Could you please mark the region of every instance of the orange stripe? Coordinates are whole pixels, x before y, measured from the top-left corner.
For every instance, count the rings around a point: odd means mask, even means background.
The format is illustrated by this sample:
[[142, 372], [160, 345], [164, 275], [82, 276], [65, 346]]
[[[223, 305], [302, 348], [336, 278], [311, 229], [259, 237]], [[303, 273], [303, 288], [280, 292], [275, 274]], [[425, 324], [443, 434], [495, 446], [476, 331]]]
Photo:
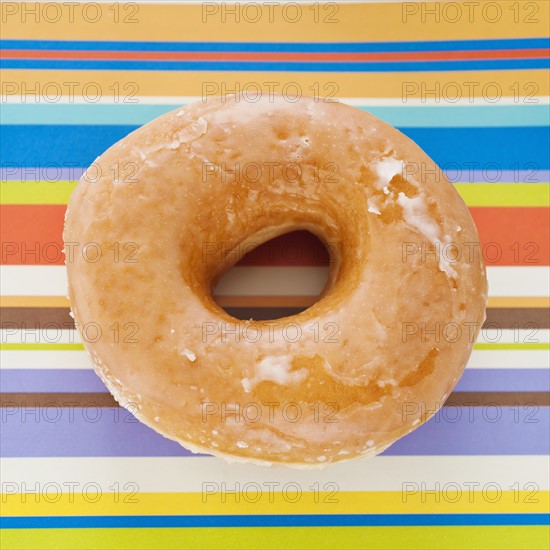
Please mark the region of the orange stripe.
[[0, 307], [5, 308], [66, 308], [70, 306], [68, 298], [61, 296], [0, 296]]
[[404, 52], [319, 53], [253, 52], [160, 52], [138, 51], [70, 51], [54, 50], [50, 51], [42, 50], [4, 50], [0, 53], [4, 59], [68, 59], [113, 60], [163, 60], [186, 61], [334, 61], [411, 61], [505, 59], [547, 58], [550, 51], [543, 49], [520, 49], [518, 50], [476, 51]]
[[[545, 207], [471, 207], [470, 211], [478, 228], [487, 264], [505, 266], [550, 265], [550, 209]], [[0, 230], [3, 236], [2, 249], [2, 263], [12, 265], [62, 265], [65, 259], [59, 252], [62, 247], [62, 233], [65, 205], [1, 205], [0, 210]], [[263, 249], [253, 252], [240, 265], [291, 265], [295, 266], [312, 265], [327, 265], [328, 257], [323, 254], [315, 238], [305, 237], [299, 233], [291, 233], [280, 238], [276, 247], [271, 243], [264, 244]]]

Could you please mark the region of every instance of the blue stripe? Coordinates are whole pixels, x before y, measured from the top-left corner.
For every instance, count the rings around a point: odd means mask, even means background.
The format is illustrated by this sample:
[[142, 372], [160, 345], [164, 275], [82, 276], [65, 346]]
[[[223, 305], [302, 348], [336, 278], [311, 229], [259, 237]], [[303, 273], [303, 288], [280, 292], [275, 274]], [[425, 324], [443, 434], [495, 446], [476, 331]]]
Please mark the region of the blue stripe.
[[491, 369], [466, 369], [453, 391], [458, 392], [550, 392], [550, 370], [546, 369], [519, 368], [517, 369], [504, 369], [495, 368]]
[[[357, 106], [361, 110], [370, 113], [395, 126], [408, 127], [455, 127], [546, 126], [550, 125], [550, 105], [527, 104], [519, 103], [515, 105], [465, 106], [461, 105], [437, 106]], [[139, 125], [144, 124], [165, 113], [180, 107], [180, 104], [154, 104], [122, 103], [114, 105], [106, 104], [66, 104], [44, 103], [38, 104], [27, 103], [23, 104], [6, 104], [0, 105], [1, 118], [4, 125], [32, 124], [37, 125], [57, 124], [62, 121], [69, 125]]]
[[[88, 407], [75, 407], [67, 397], [66, 407], [36, 408], [31, 395], [23, 406], [6, 398], [0, 413], [2, 425], [0, 432], [0, 457], [84, 457], [197, 456], [173, 441], [163, 437], [135, 419], [128, 410], [119, 408], [99, 408], [91, 403]], [[382, 455], [388, 456], [416, 456], [547, 455], [550, 451], [550, 407], [491, 406], [477, 407], [472, 399], [472, 404], [464, 407], [445, 407], [427, 422], [389, 447]], [[403, 416], [405, 420], [428, 412], [418, 402], [403, 403]], [[265, 414], [262, 421], [268, 423]]]
[[107, 389], [101, 380], [92, 369], [0, 369], [0, 388], [3, 393], [98, 393], [108, 393]]
[[[458, 165], [464, 170], [478, 170], [495, 162], [502, 170], [525, 169], [526, 163], [532, 163], [539, 170], [547, 170], [550, 166], [550, 137], [547, 127], [511, 127], [489, 128], [473, 128], [402, 128], [401, 130], [421, 147], [443, 168], [456, 169]], [[136, 128], [136, 126], [101, 125], [92, 127], [76, 125], [0, 125], [0, 134], [3, 144], [0, 154], [1, 167], [10, 167], [15, 165], [42, 167], [50, 165], [84, 167], [90, 165], [98, 155]]]
[[194, 515], [184, 516], [180, 515], [106, 516], [70, 516], [52, 517], [44, 516], [6, 517], [0, 518], [0, 527], [4, 529], [55, 528], [117, 528], [208, 527], [271, 527], [370, 526], [469, 526], [492, 525], [547, 525], [550, 519], [550, 515], [542, 513], [523, 514], [337, 514], [239, 515]]
[[0, 59], [0, 69], [52, 70], [102, 70], [125, 71], [255, 71], [270, 72], [274, 71], [291, 72], [421, 72], [444, 71], [516, 70], [545, 69], [550, 68], [550, 60], [542, 58], [529, 59], [464, 60], [433, 61], [379, 62], [304, 62], [282, 61], [160, 61], [62, 60], [34, 59]]
[[[103, 383], [92, 369], [0, 369], [0, 387], [4, 393], [50, 393], [59, 392], [64, 393], [109, 392]], [[515, 369], [500, 369], [466, 369], [453, 391], [470, 392], [550, 392], [550, 371], [546, 369], [519, 368]]]
[[219, 42], [172, 42], [150, 41], [72, 41], [50, 40], [28, 40], [14, 39], [0, 40], [0, 48], [8, 50], [30, 49], [37, 50], [98, 51], [160, 51], [189, 52], [287, 52], [306, 53], [339, 52], [344, 53], [367, 52], [420, 52], [443, 51], [480, 51], [510, 49], [542, 49], [550, 47], [550, 38], [525, 38], [474, 40], [391, 42], [361, 42], [355, 43], [329, 42], [321, 43]]

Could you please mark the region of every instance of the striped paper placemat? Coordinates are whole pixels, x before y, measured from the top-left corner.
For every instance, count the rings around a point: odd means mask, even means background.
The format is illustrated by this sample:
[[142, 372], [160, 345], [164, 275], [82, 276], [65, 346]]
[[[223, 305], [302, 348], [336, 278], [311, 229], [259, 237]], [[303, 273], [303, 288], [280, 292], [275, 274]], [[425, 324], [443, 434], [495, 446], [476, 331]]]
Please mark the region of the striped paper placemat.
[[[1, 276], [1, 546], [12, 548], [548, 548], [550, 500], [550, 319], [549, 315], [550, 143], [548, 1], [494, 2], [2, 2], [1, 72], [2, 76], [0, 178]], [[437, 416], [378, 456], [309, 472], [229, 464], [207, 455], [194, 455], [136, 421], [129, 410], [119, 407], [93, 371], [69, 313], [61, 234], [66, 204], [81, 173], [105, 149], [137, 127], [174, 108], [205, 97], [237, 92], [252, 103], [259, 94], [282, 93], [290, 102], [303, 95], [346, 102], [382, 118], [416, 141], [441, 166], [468, 206], [478, 227], [490, 284], [487, 319], [463, 377]], [[216, 288], [216, 301], [237, 318], [272, 319], [296, 313], [314, 303], [326, 280], [329, 255], [322, 245], [307, 232], [282, 236], [247, 255]]]

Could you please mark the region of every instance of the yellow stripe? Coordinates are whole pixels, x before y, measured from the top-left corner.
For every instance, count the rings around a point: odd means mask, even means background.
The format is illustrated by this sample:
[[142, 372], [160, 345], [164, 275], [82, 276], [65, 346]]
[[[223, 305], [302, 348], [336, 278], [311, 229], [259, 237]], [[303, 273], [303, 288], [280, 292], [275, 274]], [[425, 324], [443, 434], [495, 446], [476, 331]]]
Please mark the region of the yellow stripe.
[[[216, 6], [214, 2], [172, 5], [151, 3], [115, 8], [113, 3], [100, 5], [100, 12], [90, 8], [86, 12], [76, 3], [72, 13], [63, 2], [59, 2], [64, 9], [47, 11], [43, 8], [36, 14], [31, 13], [23, 18], [24, 10], [31, 11], [36, 3], [26, 6], [22, 3], [11, 2], [10, 10], [4, 8], [3, 38], [66, 40], [138, 40], [189, 41], [202, 41], [209, 38], [219, 41], [238, 41], [278, 42], [284, 37], [284, 41], [341, 42], [364, 41], [366, 36], [371, 41], [450, 40], [460, 39], [541, 37], [546, 35], [549, 15], [549, 3], [543, 0], [530, 2], [534, 7], [530, 9], [520, 8], [514, 11], [509, 0], [497, 0], [492, 3], [496, 8], [484, 10], [481, 2], [476, 4], [476, 11], [470, 11], [472, 3], [464, 1], [454, 2], [462, 12], [458, 19], [456, 9], [446, 9], [444, 1], [433, 6], [431, 2], [375, 3], [342, 4], [334, 2], [332, 7], [304, 5], [298, 7], [284, 6], [285, 2], [277, 3], [270, 8], [262, 2], [254, 3], [262, 8], [257, 16], [255, 9], [232, 5], [229, 1], [223, 6]], [[239, 20], [228, 12], [237, 9]], [[431, 9], [437, 11], [439, 16], [427, 13]]]
[[[220, 95], [238, 92], [253, 84], [260, 87], [267, 95], [271, 85], [272, 91], [280, 93], [288, 83], [296, 83], [299, 91], [304, 95], [312, 95], [323, 99], [328, 96], [358, 98], [404, 98], [404, 105], [409, 100], [426, 98], [427, 91], [437, 92], [441, 103], [448, 83], [453, 89], [453, 97], [457, 94], [456, 85], [460, 86], [463, 99], [483, 98], [483, 90], [490, 85], [492, 95], [499, 94], [503, 97], [513, 97], [518, 89], [520, 95], [534, 94], [533, 98], [550, 95], [550, 81], [545, 70], [432, 72], [386, 73], [296, 72], [181, 71], [106, 71], [22, 70], [3, 70], [4, 81], [10, 84], [4, 91], [7, 98], [20, 96], [23, 91], [27, 91], [27, 101], [39, 100], [44, 95], [60, 93], [66, 96], [81, 96], [90, 82], [94, 84], [94, 93], [108, 100], [116, 99], [120, 102], [136, 101], [136, 96], [163, 96], [170, 97], [187, 96], [202, 97], [206, 94]], [[296, 94], [296, 87], [285, 93]]]
[[523, 183], [514, 184], [510, 183], [501, 184], [468, 183], [464, 184], [454, 184], [466, 204], [471, 207], [510, 207], [514, 206], [521, 207], [539, 207], [550, 206], [550, 188], [548, 183], [535, 184]]
[[28, 204], [67, 204], [73, 190], [77, 183], [76, 181], [26, 181], [0, 181], [0, 204], [17, 204], [21, 205]]
[[395, 549], [452, 550], [460, 549], [491, 550], [516, 550], [523, 547], [532, 550], [548, 550], [548, 526], [422, 526], [418, 527], [313, 527], [231, 528], [156, 528], [36, 529], [15, 529], [2, 531], [2, 550], [12, 550], [24, 548], [28, 550], [92, 550], [117, 548], [162, 549], [166, 550], [179, 549], [191, 550], [195, 549], [236, 548], [247, 550], [262, 548], [266, 550], [287, 548], [317, 550], [332, 550], [336, 548], [343, 550]]
[[238, 503], [235, 494], [227, 493], [224, 497], [219, 493], [207, 495], [200, 493], [123, 493], [105, 492], [98, 495], [95, 491], [92, 496], [79, 493], [59, 495], [54, 492], [48, 501], [46, 495], [22, 494], [2, 495], [2, 516], [76, 516], [115, 515], [218, 515], [247, 514], [375, 514], [438, 513], [547, 513], [550, 509], [550, 491], [503, 491], [499, 494], [494, 491], [470, 491], [465, 488], [459, 494], [453, 486], [441, 491], [437, 499], [434, 494], [405, 494], [401, 491], [385, 492], [303, 492], [296, 502], [296, 489], [289, 488], [287, 493], [273, 490], [268, 492], [267, 486], [251, 483], [242, 485]]
[[[216, 298], [218, 304], [224, 307], [307, 307], [315, 301], [315, 297], [291, 296], [221, 296]], [[29, 308], [48, 307], [69, 307], [69, 301], [66, 297], [58, 296], [0, 296], [0, 307], [25, 307]], [[550, 308], [550, 297], [489, 297], [487, 307], [492, 308]]]
[[[550, 184], [507, 183], [501, 184], [469, 183], [454, 185], [468, 206], [481, 207], [501, 206], [536, 207], [550, 206]], [[13, 181], [0, 181], [0, 204], [67, 204], [77, 181]]]

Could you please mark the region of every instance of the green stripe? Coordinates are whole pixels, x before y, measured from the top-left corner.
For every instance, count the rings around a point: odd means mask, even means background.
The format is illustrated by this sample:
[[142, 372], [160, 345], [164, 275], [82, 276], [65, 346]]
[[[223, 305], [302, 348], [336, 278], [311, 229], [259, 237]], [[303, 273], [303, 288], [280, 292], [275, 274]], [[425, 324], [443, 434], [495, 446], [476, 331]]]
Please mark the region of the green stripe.
[[[405, 104], [396, 106], [359, 106], [361, 110], [367, 111], [395, 126], [402, 127], [500, 127], [545, 126], [550, 123], [550, 105], [531, 105], [523, 103], [512, 105], [464, 106], [412, 106]], [[165, 113], [181, 106], [180, 104], [143, 104], [123, 102], [122, 98], [119, 104], [62, 104], [58, 103], [46, 104], [5, 104], [0, 107], [3, 124], [49, 124], [58, 124], [62, 120], [64, 124], [77, 125], [141, 125]]]
[[321, 550], [339, 548], [344, 550], [355, 549], [416, 549], [435, 550], [456, 549], [503, 550], [526, 548], [531, 550], [548, 549], [548, 526], [480, 526], [438, 527], [336, 527], [292, 528], [288, 527], [272, 528], [163, 528], [123, 529], [119, 528], [99, 529], [32, 529], [2, 530], [2, 549], [7, 550], [24, 548], [41, 550], [130, 548], [149, 549], [207, 549], [238, 548], [243, 550], [259, 548], [268, 549], [297, 548]]
[[30, 343], [2, 343], [0, 346], [0, 351], [73, 351], [79, 351], [84, 350], [83, 344], [79, 343], [42, 343], [38, 344]]
[[520, 349], [533, 350], [550, 350], [550, 343], [478, 343], [474, 345], [474, 350], [516, 350]]
[[[499, 184], [477, 183], [458, 183], [454, 185], [468, 206], [503, 206], [546, 207], [550, 206], [550, 184], [538, 183], [505, 183]], [[0, 204], [67, 204], [77, 181], [58, 181], [54, 182], [42, 181], [14, 181], [0, 181]]]

